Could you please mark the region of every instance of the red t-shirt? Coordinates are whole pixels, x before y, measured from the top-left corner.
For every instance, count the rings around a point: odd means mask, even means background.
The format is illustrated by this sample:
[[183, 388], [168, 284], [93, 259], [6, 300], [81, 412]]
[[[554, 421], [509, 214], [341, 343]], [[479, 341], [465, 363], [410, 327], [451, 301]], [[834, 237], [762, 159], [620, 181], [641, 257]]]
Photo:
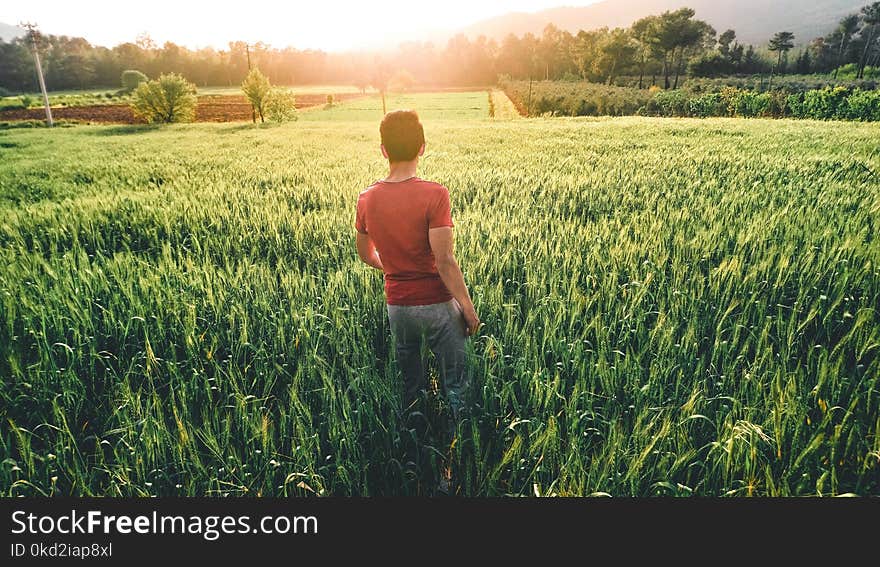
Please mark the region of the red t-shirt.
[[453, 226], [448, 190], [442, 185], [415, 177], [399, 182], [378, 181], [359, 194], [355, 226], [360, 233], [368, 234], [379, 252], [385, 276], [385, 291], [387, 303], [391, 305], [429, 305], [448, 301], [453, 298], [439, 276], [429, 242], [428, 229]]

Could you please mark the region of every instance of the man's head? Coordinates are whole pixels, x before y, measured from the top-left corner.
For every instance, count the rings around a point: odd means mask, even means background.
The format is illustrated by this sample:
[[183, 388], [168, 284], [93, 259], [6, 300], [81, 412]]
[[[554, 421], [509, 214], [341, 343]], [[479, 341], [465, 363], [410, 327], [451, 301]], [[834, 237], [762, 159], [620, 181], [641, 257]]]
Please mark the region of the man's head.
[[411, 161], [423, 154], [425, 142], [423, 127], [416, 112], [411, 110], [398, 110], [387, 113], [380, 125], [381, 141], [384, 155], [391, 163], [407, 161]]

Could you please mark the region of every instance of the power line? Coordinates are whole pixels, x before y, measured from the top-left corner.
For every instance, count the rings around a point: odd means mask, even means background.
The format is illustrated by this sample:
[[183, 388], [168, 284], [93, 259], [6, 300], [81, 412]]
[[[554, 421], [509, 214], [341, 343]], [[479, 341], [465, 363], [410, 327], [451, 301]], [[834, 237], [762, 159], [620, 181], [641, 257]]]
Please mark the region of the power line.
[[33, 23], [21, 23], [20, 27], [27, 30], [31, 39], [34, 58], [45, 109], [47, 122], [48, 127], [52, 127], [54, 124], [50, 105], [38, 51], [37, 36], [38, 36], [37, 25]]

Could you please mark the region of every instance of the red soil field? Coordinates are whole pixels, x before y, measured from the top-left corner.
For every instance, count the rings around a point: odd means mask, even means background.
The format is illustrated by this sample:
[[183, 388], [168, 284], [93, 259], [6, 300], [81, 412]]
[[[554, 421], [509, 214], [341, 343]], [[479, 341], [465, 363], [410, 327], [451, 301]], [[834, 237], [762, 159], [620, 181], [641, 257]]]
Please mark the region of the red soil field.
[[[244, 96], [233, 96], [218, 95], [198, 97], [195, 122], [225, 122], [250, 121], [252, 117], [251, 107]], [[124, 104], [96, 105], [72, 107], [52, 107], [53, 118], [88, 122], [134, 124], [142, 121], [136, 119], [130, 107]], [[8, 109], [0, 111], [0, 121], [27, 120], [44, 120], [46, 111], [41, 107], [27, 109]], [[296, 106], [299, 109], [326, 104], [326, 94], [301, 94], [296, 96]], [[343, 101], [362, 97], [360, 93], [333, 93], [334, 101]]]

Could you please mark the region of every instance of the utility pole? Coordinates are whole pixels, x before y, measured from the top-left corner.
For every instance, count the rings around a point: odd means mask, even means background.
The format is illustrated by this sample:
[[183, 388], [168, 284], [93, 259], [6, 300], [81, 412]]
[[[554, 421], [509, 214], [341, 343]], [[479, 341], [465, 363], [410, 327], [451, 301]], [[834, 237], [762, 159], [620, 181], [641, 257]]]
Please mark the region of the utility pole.
[[36, 68], [43, 99], [48, 127], [53, 127], [54, 124], [45, 83], [38, 51], [37, 38], [37, 26], [33, 23], [22, 23], [21, 27], [28, 30], [29, 35], [31, 39]]
[[[251, 62], [249, 48], [249, 44], [245, 43], [246, 48], [248, 68], [249, 72], [251, 71]], [[255, 125], [256, 121], [256, 115], [255, 108], [253, 104], [251, 104], [252, 108], [252, 121]]]

